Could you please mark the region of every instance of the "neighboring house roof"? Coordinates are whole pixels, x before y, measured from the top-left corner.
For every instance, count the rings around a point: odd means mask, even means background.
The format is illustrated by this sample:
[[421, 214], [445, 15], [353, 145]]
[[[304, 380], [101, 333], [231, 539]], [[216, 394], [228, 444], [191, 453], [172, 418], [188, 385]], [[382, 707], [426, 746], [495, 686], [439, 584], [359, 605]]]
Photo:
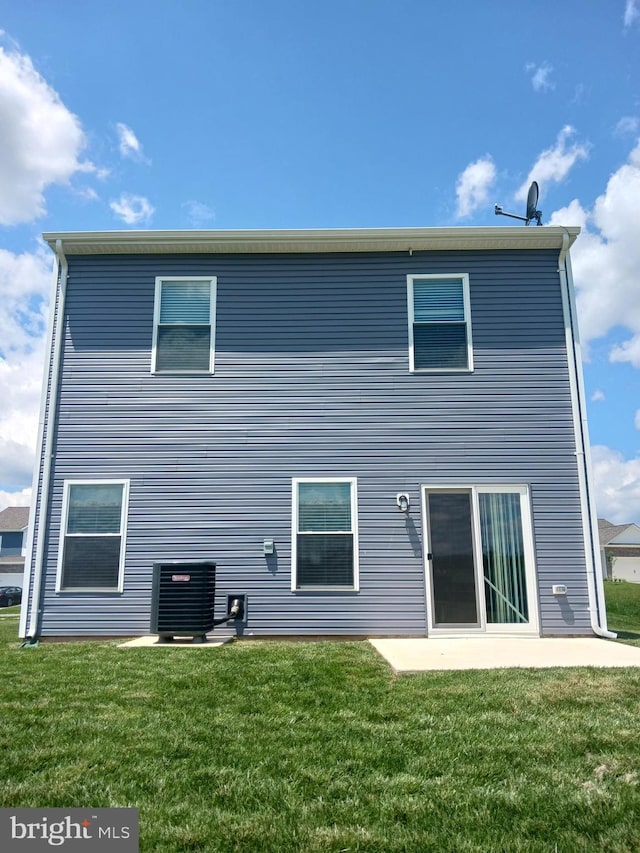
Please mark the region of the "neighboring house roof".
[[22, 531], [28, 526], [30, 507], [9, 507], [0, 512], [0, 533], [17, 532]]
[[638, 546], [640, 549], [640, 527], [634, 523], [628, 524], [616, 525], [605, 519], [598, 519], [598, 528], [601, 547], [614, 546]]

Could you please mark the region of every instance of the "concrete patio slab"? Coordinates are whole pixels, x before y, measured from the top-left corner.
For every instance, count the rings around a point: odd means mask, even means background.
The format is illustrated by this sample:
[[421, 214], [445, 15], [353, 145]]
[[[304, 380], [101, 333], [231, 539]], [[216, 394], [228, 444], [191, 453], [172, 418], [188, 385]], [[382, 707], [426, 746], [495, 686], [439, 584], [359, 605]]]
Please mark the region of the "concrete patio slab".
[[640, 648], [598, 638], [543, 638], [483, 637], [479, 638], [445, 638], [371, 639], [371, 643], [388, 662], [396, 673], [416, 673], [434, 670], [456, 670], [510, 668], [597, 667], [640, 667]]
[[157, 635], [149, 635], [136, 638], [119, 644], [117, 648], [153, 648], [174, 649], [178, 648], [201, 649], [210, 649], [217, 648], [232, 641], [233, 637], [216, 635], [207, 637], [207, 643], [193, 643], [191, 637], [177, 637], [171, 642], [162, 642]]

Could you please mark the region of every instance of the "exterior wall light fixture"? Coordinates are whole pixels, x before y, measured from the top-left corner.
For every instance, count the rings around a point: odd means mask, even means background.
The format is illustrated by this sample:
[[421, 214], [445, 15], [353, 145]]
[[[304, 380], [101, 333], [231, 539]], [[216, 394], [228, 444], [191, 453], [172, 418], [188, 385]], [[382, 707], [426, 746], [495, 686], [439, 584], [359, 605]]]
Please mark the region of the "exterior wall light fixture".
[[410, 506], [410, 499], [408, 493], [398, 493], [396, 497], [396, 502], [398, 509], [402, 512], [407, 512]]

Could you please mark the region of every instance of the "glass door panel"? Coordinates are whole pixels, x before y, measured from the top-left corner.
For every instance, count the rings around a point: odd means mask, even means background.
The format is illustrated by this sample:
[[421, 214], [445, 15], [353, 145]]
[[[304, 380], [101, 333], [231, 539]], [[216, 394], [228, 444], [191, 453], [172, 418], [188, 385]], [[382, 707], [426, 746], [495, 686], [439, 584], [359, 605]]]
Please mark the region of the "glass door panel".
[[471, 491], [427, 491], [427, 503], [432, 591], [433, 621], [435, 627], [463, 627], [479, 625], [472, 523], [472, 512]]
[[479, 493], [479, 506], [482, 547], [486, 618], [488, 624], [521, 624], [529, 622], [525, 558], [519, 493]]

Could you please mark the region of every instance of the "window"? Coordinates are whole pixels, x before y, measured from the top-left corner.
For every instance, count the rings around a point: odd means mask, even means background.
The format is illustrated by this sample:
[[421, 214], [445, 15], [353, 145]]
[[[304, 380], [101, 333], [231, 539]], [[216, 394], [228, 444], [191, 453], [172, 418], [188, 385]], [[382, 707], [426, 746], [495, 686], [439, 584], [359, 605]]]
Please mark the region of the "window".
[[473, 369], [470, 317], [469, 280], [468, 274], [450, 275], [408, 275], [409, 350], [410, 371], [469, 371]]
[[216, 279], [209, 277], [178, 278], [174, 277], [157, 277], [156, 283], [152, 367], [152, 372], [173, 373], [213, 373], [214, 366], [215, 303], [216, 299]]
[[118, 592], [122, 590], [122, 576], [124, 564], [124, 549], [128, 495], [128, 481], [66, 481], [65, 486], [62, 519], [63, 540], [60, 552], [57, 591], [101, 591]]
[[358, 587], [357, 554], [357, 524], [356, 479], [338, 479], [334, 480], [295, 480], [293, 492], [293, 525], [294, 529], [292, 553], [292, 590], [337, 589], [356, 591]]
[[0, 538], [0, 556], [19, 556], [23, 554], [23, 532], [4, 532]]

